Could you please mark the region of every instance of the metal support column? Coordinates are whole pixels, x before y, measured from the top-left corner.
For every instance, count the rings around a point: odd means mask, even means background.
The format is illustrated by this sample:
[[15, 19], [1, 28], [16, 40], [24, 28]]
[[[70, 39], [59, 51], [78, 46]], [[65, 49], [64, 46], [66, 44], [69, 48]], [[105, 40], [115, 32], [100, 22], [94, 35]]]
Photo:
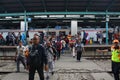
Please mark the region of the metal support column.
[[26, 33], [27, 29], [25, 28], [27, 28], [26, 24], [27, 26], [27, 21], [26, 10], [24, 13], [24, 26], [25, 30], [24, 28], [25, 32], [24, 30], [25, 38], [25, 43], [28, 43], [26, 42], [27, 40]]
[[24, 24], [25, 28], [25, 33], [26, 31], [26, 27], [27, 21], [26, 12], [25, 10], [24, 18], [25, 26]]
[[109, 22], [109, 17], [110, 16], [106, 15], [106, 45], [108, 45], [108, 30], [109, 24], [108, 26]]
[[78, 21], [76, 20], [71, 20], [71, 35], [73, 36], [77, 35], [77, 32], [78, 28], [77, 30], [78, 26]]

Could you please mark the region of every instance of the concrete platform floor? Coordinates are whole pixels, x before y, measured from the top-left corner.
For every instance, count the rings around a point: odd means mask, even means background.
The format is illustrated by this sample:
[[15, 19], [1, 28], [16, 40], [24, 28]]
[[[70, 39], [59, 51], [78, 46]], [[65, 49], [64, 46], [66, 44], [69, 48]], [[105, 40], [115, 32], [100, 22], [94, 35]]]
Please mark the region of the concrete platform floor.
[[[81, 62], [77, 62], [75, 58], [74, 58], [69, 54], [65, 54], [67, 55], [61, 56], [61, 59], [55, 62], [55, 67], [54, 71], [55, 71], [54, 75], [50, 77], [50, 80], [114, 80], [112, 76], [106, 72], [105, 68], [104, 67], [100, 67], [102, 66], [95, 63], [96, 62], [89, 60], [84, 59], [86, 58], [82, 58]], [[15, 72], [2, 76], [1, 80], [28, 80], [28, 72], [24, 70], [22, 64], [21, 67], [21, 73], [13, 73]], [[13, 71], [17, 70], [15, 68], [15, 63], [13, 63], [13, 65], [8, 64], [12, 67], [13, 67], [12, 69]], [[38, 74], [36, 72], [35, 79], [35, 80], [39, 80]]]

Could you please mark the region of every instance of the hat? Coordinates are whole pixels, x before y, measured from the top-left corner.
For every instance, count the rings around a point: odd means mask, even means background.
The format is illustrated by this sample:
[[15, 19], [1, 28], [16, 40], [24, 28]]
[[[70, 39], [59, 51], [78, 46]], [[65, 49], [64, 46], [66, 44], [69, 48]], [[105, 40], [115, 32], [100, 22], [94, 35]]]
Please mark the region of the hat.
[[114, 42], [112, 43], [118, 43], [120, 42], [116, 39], [112, 41]]

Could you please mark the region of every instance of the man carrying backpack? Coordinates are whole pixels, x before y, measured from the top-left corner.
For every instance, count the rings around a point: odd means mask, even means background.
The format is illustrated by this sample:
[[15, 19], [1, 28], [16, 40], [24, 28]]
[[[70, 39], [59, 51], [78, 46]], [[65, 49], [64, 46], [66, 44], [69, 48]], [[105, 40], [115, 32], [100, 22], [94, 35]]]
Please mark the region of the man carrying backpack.
[[40, 78], [39, 80], [44, 80], [44, 68], [47, 72], [48, 70], [48, 64], [47, 55], [46, 55], [44, 47], [39, 44], [40, 38], [39, 40], [39, 36], [34, 36], [33, 40], [33, 44], [30, 50], [29, 51], [29, 55], [27, 59], [27, 67], [29, 70], [29, 80], [34, 80], [34, 76], [36, 71], [36, 69], [38, 73]]
[[77, 57], [77, 61], [80, 61], [81, 59], [82, 52], [84, 51], [84, 48], [80, 40], [77, 40], [76, 44], [75, 48], [76, 46]]

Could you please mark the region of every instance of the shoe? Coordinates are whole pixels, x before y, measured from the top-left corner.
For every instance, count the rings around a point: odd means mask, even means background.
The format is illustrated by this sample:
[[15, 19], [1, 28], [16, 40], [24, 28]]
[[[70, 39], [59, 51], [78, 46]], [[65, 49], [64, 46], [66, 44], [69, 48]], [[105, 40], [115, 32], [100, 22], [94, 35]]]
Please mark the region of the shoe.
[[72, 57], [75, 58], [75, 56]]
[[47, 75], [46, 80], [49, 80], [49, 76], [48, 77]]
[[52, 75], [54, 75], [54, 72], [51, 72]]
[[27, 67], [25, 67], [23, 68], [27, 70]]
[[16, 73], [19, 73], [21, 71], [16, 71]]
[[82, 62], [79, 60], [77, 60], [77, 62]]

